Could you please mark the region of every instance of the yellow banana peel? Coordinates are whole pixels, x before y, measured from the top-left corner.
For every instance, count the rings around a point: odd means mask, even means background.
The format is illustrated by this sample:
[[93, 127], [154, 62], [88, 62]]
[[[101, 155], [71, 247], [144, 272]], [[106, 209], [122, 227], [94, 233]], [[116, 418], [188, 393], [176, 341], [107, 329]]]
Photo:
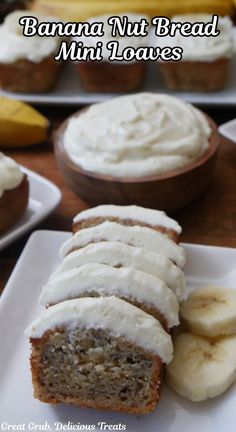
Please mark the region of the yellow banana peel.
[[60, 18], [66, 21], [85, 21], [92, 16], [95, 16], [105, 14], [114, 14], [127, 12], [131, 12], [145, 14], [151, 17], [156, 16], [166, 16], [170, 17], [177, 14], [190, 13], [198, 12], [199, 13], [206, 13], [224, 15], [232, 15], [234, 12], [234, 0], [165, 0], [163, 3], [163, 0], [105, 0], [69, 0], [65, 2], [64, 0], [34, 0], [29, 9], [48, 15], [52, 15]]
[[42, 142], [48, 139], [49, 122], [46, 118], [28, 104], [5, 97], [0, 97], [0, 148], [21, 147], [28, 146]]

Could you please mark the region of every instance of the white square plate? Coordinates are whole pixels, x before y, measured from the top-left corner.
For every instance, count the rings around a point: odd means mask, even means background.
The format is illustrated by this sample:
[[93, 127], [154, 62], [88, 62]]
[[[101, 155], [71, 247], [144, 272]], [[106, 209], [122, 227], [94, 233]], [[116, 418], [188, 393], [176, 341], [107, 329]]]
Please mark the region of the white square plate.
[[[73, 64], [68, 63], [62, 72], [61, 76], [55, 88], [50, 92], [43, 94], [24, 94], [2, 91], [0, 91], [0, 95], [4, 95], [30, 103], [52, 105], [50, 104], [61, 105], [83, 105], [97, 103], [111, 98], [117, 96], [117, 94], [107, 93], [100, 93], [86, 92], [80, 82], [79, 76]], [[209, 93], [197, 92], [175, 92], [167, 91], [164, 85], [157, 62], [151, 62], [148, 66], [148, 71], [144, 86], [142, 91], [147, 92], [165, 93], [173, 95], [193, 104], [206, 105], [236, 106], [236, 26], [233, 31], [235, 46], [235, 52], [230, 67], [229, 75], [225, 89], [221, 91]]]
[[24, 215], [21, 220], [5, 233], [0, 236], [0, 251], [4, 248], [41, 222], [45, 218], [59, 205], [61, 198], [61, 192], [52, 182], [30, 170], [26, 169], [25, 167], [21, 167], [23, 172], [27, 174], [30, 186], [30, 194], [28, 207]]
[[[38, 314], [40, 310], [38, 299], [42, 287], [58, 263], [58, 250], [62, 243], [70, 236], [66, 233], [49, 231], [38, 231], [32, 235], [3, 293], [0, 303], [0, 427], [3, 422], [16, 425], [25, 425], [25, 430], [33, 430], [30, 421], [42, 426], [48, 424], [50, 429], [40, 429], [56, 431], [55, 423], [63, 424], [72, 423], [69, 430], [73, 430], [71, 426], [84, 425], [95, 425], [97, 430], [102, 430], [96, 425], [100, 422], [106, 422], [110, 425], [126, 424], [126, 432], [222, 432], [235, 432], [236, 385], [232, 386], [225, 394], [213, 400], [202, 403], [192, 403], [179, 397], [164, 385], [160, 403], [155, 412], [149, 416], [139, 417], [128, 415], [110, 413], [61, 405], [55, 406], [44, 404], [34, 399], [28, 358], [30, 354], [28, 341], [24, 334], [24, 330]], [[188, 261], [186, 271], [189, 289], [206, 284], [214, 284], [232, 287], [236, 287], [236, 249], [232, 249], [193, 245], [185, 245], [187, 252]]]

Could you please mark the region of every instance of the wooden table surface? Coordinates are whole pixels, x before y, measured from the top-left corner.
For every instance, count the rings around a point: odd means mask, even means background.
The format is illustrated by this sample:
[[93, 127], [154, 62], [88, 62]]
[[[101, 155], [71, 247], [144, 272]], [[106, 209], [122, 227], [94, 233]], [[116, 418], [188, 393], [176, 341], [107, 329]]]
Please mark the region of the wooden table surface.
[[[212, 182], [206, 191], [189, 206], [173, 214], [183, 227], [182, 241], [187, 242], [223, 246], [236, 247], [236, 145], [222, 138], [215, 175]], [[72, 193], [66, 186], [57, 165], [53, 152], [52, 144], [48, 143], [30, 148], [8, 152], [8, 154], [21, 164], [53, 181], [62, 191], [62, 201], [57, 210], [36, 229], [64, 230], [70, 230], [73, 216], [79, 211], [89, 206]], [[0, 292], [2, 291], [9, 276], [29, 236], [27, 235], [0, 253]], [[55, 128], [63, 120], [78, 108], [74, 107], [69, 109], [52, 107], [48, 108], [40, 107], [40, 111], [47, 115]], [[219, 109], [204, 109], [219, 124], [236, 117], [236, 109], [217, 108]]]

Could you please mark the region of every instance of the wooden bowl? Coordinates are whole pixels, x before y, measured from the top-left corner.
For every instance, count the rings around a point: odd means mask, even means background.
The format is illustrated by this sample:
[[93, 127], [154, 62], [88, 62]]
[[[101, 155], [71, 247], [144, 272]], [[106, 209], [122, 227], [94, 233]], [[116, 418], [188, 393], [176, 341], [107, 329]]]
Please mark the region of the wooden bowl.
[[[170, 212], [178, 209], [186, 205], [196, 198], [207, 186], [211, 179], [214, 170], [219, 142], [219, 137], [217, 125], [208, 115], [207, 118], [212, 129], [212, 134], [209, 140], [209, 148], [200, 159], [181, 169], [160, 175], [153, 175], [146, 177], [138, 178], [123, 178], [121, 179], [106, 175], [86, 171], [76, 164], [70, 159], [65, 151], [63, 141], [64, 132], [68, 125], [69, 119], [62, 123], [54, 135], [54, 143], [55, 153], [61, 170], [68, 185], [78, 196], [92, 205], [107, 204], [113, 204], [126, 205], [133, 204], [153, 208], [158, 208]], [[80, 115], [81, 111], [72, 116]]]

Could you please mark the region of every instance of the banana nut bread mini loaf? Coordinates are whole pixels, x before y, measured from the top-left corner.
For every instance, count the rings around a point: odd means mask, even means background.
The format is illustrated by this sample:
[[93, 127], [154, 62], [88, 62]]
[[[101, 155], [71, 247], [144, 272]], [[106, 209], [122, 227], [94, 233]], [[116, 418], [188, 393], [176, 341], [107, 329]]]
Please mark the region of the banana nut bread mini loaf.
[[27, 208], [29, 199], [29, 182], [26, 174], [22, 171], [20, 166], [12, 159], [6, 156], [0, 152], [0, 235], [4, 233], [20, 220], [24, 214]]
[[40, 401], [50, 403], [64, 403], [136, 414], [148, 414], [154, 410], [159, 399], [165, 363], [169, 363], [172, 358], [173, 349], [170, 330], [179, 323], [179, 302], [185, 294], [185, 278], [182, 269], [186, 260], [184, 248], [177, 244], [181, 227], [164, 213], [134, 206], [121, 207], [117, 206], [100, 206], [93, 209], [82, 212], [74, 218], [74, 234], [61, 246], [60, 253], [62, 261], [49, 278], [41, 293], [40, 302], [44, 310], [39, 318], [27, 332], [32, 346], [31, 365], [34, 394]]
[[79, 406], [90, 407], [137, 414], [148, 414], [154, 410], [159, 400], [162, 382], [163, 364], [172, 361], [173, 349], [171, 338], [163, 329], [159, 322], [151, 316], [132, 305], [115, 297], [87, 298], [66, 301], [43, 311], [39, 318], [27, 331], [32, 346], [31, 365], [35, 397], [41, 401], [54, 404], [62, 402]]

